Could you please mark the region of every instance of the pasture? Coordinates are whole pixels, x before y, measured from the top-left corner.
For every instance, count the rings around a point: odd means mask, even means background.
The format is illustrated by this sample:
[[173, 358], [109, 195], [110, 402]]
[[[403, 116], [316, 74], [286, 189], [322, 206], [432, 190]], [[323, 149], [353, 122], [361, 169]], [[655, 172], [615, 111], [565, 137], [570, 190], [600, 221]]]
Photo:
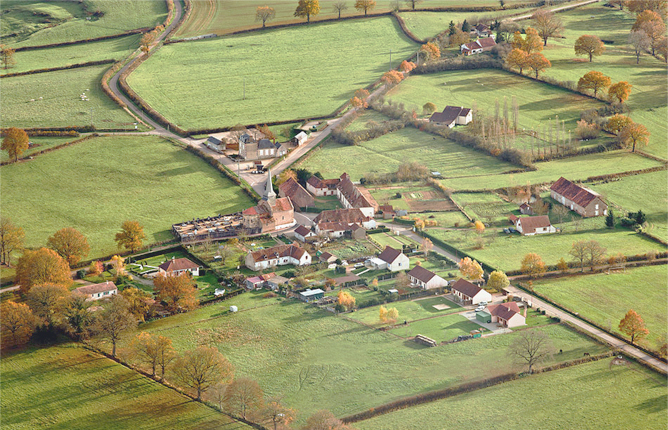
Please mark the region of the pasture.
[[[449, 300], [442, 296], [418, 299], [411, 301], [403, 301], [395, 302], [384, 305], [388, 308], [396, 308], [399, 313], [399, 317], [398, 324], [405, 320], [410, 322], [449, 314], [463, 310], [461, 306]], [[382, 323], [379, 319], [379, 306], [375, 306], [362, 309], [346, 315], [350, 319], [374, 326], [384, 326], [388, 323]], [[435, 308], [434, 305], [445, 305], [450, 308], [440, 310]]]
[[[29, 141], [35, 145], [25, 151], [22, 156], [28, 156], [35, 153], [49, 148], [55, 146], [69, 142], [78, 139], [80, 139], [76, 137], [30, 137]], [[0, 161], [6, 161], [10, 159], [6, 151], [0, 151]]]
[[109, 429], [157, 429], [161, 428], [242, 429], [250, 428], [229, 418], [225, 415], [192, 400], [99, 354], [89, 351], [74, 343], [70, 343], [44, 348], [31, 348], [4, 356], [0, 364], [0, 385], [3, 394], [1, 399], [3, 428], [20, 430], [41, 428], [62, 429], [104, 428]]
[[567, 262], [571, 259], [569, 255], [573, 242], [584, 240], [596, 240], [606, 249], [608, 254], [616, 254], [620, 252], [628, 256], [643, 254], [649, 251], [665, 251], [666, 247], [637, 234], [632, 230], [621, 228], [611, 230], [603, 227], [603, 217], [599, 217], [600, 227], [594, 230], [580, 229], [577, 233], [572, 223], [562, 224], [558, 227], [565, 229], [565, 233], [545, 234], [533, 236], [522, 236], [518, 234], [507, 234], [500, 232], [498, 228], [487, 229], [483, 236], [486, 240], [485, 248], [481, 249], [475, 249], [474, 239], [476, 235], [474, 230], [450, 230], [428, 229], [428, 233], [469, 254], [473, 257], [503, 271], [519, 270], [524, 256], [529, 253], [538, 253], [547, 265], [556, 265], [562, 256]]
[[[392, 49], [392, 67], [396, 67], [416, 49], [417, 45], [404, 36], [391, 17], [318, 24], [305, 27], [295, 27], [164, 46], [129, 76], [128, 82], [149, 104], [171, 121], [186, 129], [211, 128], [229, 126], [239, 123], [251, 124], [328, 115], [352, 97], [354, 91], [375, 81], [390, 68], [388, 50]], [[295, 51], [304, 54], [294, 57]]]
[[[257, 379], [268, 396], [281, 396], [285, 404], [299, 411], [298, 421], [302, 423], [310, 415], [320, 409], [330, 409], [337, 417], [358, 412], [394, 399], [445, 387], [507, 371], [510, 363], [505, 350], [515, 337], [515, 333], [433, 348], [425, 347], [335, 316], [329, 313], [293, 300], [271, 299], [252, 299], [258, 295], [244, 294], [222, 303], [204, 307], [195, 311], [142, 325], [142, 330], [163, 335], [172, 339], [177, 350], [181, 351], [205, 344], [215, 346], [234, 364], [237, 374]], [[548, 334], [556, 347], [565, 351], [554, 358], [561, 361], [581, 357], [584, 352], [601, 353], [605, 348], [561, 326], [548, 326], [539, 328]], [[248, 300], [271, 305], [248, 309]], [[231, 315], [227, 310], [238, 302], [240, 312]]]
[[[660, 60], [644, 54], [637, 66], [635, 56], [627, 42], [628, 35], [635, 20], [635, 13], [604, 7], [602, 3], [598, 3], [558, 14], [565, 24], [564, 38], [551, 39], [543, 53], [552, 62], [552, 68], [548, 69], [546, 75], [560, 80], [577, 82], [580, 77], [591, 70], [599, 71], [611, 78], [613, 83], [620, 81], [627, 81], [633, 85], [632, 93], [627, 103], [633, 120], [646, 126], [651, 134], [649, 146], [641, 149], [664, 159], [668, 158], [668, 147], [666, 121], [668, 110], [666, 103], [668, 89], [666, 65]], [[584, 34], [593, 34], [608, 42], [605, 53], [589, 63], [588, 58], [575, 56], [573, 46], [578, 37]]]
[[504, 429], [548, 428], [555, 429], [592, 428], [643, 428], [649, 430], [666, 429], [666, 381], [659, 375], [635, 364], [609, 367], [610, 358], [598, 361], [527, 377], [499, 385], [404, 409], [352, 424], [360, 430], [386, 429], [391, 430], [421, 430], [427, 428], [441, 428], [474, 429], [485, 428], [491, 423], [502, 423]]
[[[57, 127], [94, 125], [97, 129], [121, 129], [134, 130], [134, 118], [131, 116], [104, 94], [100, 84], [102, 76], [111, 65], [104, 65], [0, 79], [0, 90], [3, 96], [3, 108], [0, 113], [0, 120], [5, 128], [13, 126], [24, 128], [33, 127]], [[84, 92], [89, 100], [84, 102], [80, 96]]]
[[123, 220], [136, 220], [143, 224], [148, 243], [172, 239], [171, 224], [193, 218], [238, 211], [251, 205], [251, 200], [237, 187], [198, 157], [171, 143], [158, 137], [146, 136], [96, 138], [37, 157], [30, 161], [3, 166], [1, 190], [3, 197], [2, 215], [10, 217], [15, 224], [23, 227], [26, 233], [26, 245], [30, 247], [43, 246], [49, 236], [64, 227], [75, 227], [88, 237], [91, 258], [108, 255], [117, 249], [113, 239]]
[[445, 177], [465, 177], [469, 181], [476, 181], [478, 175], [493, 175], [512, 170], [516, 167], [511, 164], [459, 145], [447, 139], [420, 131], [411, 127], [400, 130], [360, 144], [356, 146], [342, 145], [330, 140], [323, 146], [315, 150], [314, 154], [299, 166], [314, 171], [320, 171], [327, 178], [339, 177], [339, 172], [347, 172], [353, 180], [357, 181], [371, 173], [383, 174], [396, 172], [401, 164], [413, 161], [424, 165], [432, 171], [438, 171]]
[[668, 201], [668, 173], [664, 171], [626, 177], [621, 180], [592, 186], [594, 190], [600, 193], [606, 198], [609, 205], [613, 206], [614, 213], [619, 217], [630, 211], [642, 210], [647, 216], [648, 232], [666, 240], [668, 236], [668, 215], [667, 211]]
[[[84, 3], [61, 1], [50, 2], [17, 0], [3, 0], [3, 35], [16, 34], [16, 36], [7, 38], [2, 41], [12, 47], [31, 46], [67, 42], [122, 33], [129, 30], [147, 27], [153, 27], [163, 22], [167, 15], [166, 3], [162, 1], [128, 0], [91, 0]], [[87, 16], [86, 10], [91, 13], [100, 11], [103, 16]]]
[[531, 185], [554, 182], [563, 176], [572, 181], [582, 180], [595, 176], [633, 171], [661, 166], [661, 162], [624, 150], [618, 150], [567, 158], [546, 162], [536, 163], [537, 170], [503, 175], [493, 174], [483, 176], [455, 178], [448, 178], [440, 182], [443, 184], [458, 191], [492, 189]]
[[668, 320], [668, 293], [666, 289], [667, 266], [659, 265], [628, 269], [624, 272], [614, 272], [610, 274], [598, 274], [538, 281], [533, 284], [537, 292], [595, 322], [606, 329], [621, 334], [618, 327], [620, 321], [629, 309], [633, 309], [640, 314], [650, 332], [646, 341], [640, 341], [656, 351], [666, 339]]

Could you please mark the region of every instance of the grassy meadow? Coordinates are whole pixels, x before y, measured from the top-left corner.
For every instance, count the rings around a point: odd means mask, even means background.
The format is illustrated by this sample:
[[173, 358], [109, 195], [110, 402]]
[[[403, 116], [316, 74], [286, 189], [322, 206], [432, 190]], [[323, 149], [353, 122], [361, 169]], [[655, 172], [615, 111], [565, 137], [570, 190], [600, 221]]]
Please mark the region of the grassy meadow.
[[389, 173], [396, 172], [402, 163], [414, 161], [426, 166], [432, 171], [438, 171], [445, 177], [467, 177], [467, 181], [476, 181], [475, 176], [499, 174], [517, 168], [511, 164], [459, 145], [447, 139], [422, 132], [411, 127], [409, 127], [354, 146], [342, 145], [330, 140], [299, 166], [314, 171], [319, 171], [327, 178], [339, 177], [339, 172], [347, 172], [355, 182], [370, 173]]
[[[89, 20], [81, 3], [68, 1], [3, 0], [3, 35], [17, 34], [16, 36], [4, 38], [3, 42], [13, 47], [30, 46], [67, 42], [122, 33], [129, 30], [147, 27], [153, 27], [163, 22], [167, 15], [166, 3], [162, 1], [130, 0], [87, 0], [84, 5], [90, 13], [100, 11], [104, 15], [98, 18], [93, 17]], [[55, 22], [56, 26], [49, 26]]]
[[[633, 85], [632, 93], [627, 103], [633, 120], [646, 126], [651, 134], [649, 146], [641, 149], [664, 159], [668, 158], [668, 144], [666, 122], [668, 111], [666, 100], [668, 96], [668, 74], [665, 63], [648, 55], [643, 55], [638, 66], [633, 52], [627, 43], [627, 39], [635, 19], [634, 13], [604, 7], [602, 2], [558, 14], [566, 26], [562, 38], [551, 39], [543, 53], [551, 61], [552, 67], [544, 74], [560, 80], [577, 82], [580, 77], [591, 70], [599, 71], [610, 77], [613, 83], [620, 81], [627, 81]], [[593, 34], [608, 42], [605, 53], [589, 63], [588, 58], [575, 56], [573, 46], [578, 37], [584, 34]]]
[[[170, 337], [179, 351], [205, 344], [217, 347], [236, 367], [235, 375], [256, 378], [268, 396], [281, 396], [285, 404], [299, 411], [298, 423], [319, 409], [330, 409], [337, 417], [358, 412], [392, 400], [508, 371], [511, 365], [505, 351], [516, 335], [511, 334], [431, 348], [337, 317], [328, 312], [291, 300], [261, 298], [262, 292], [242, 294], [223, 303], [201, 308], [195, 311], [142, 325], [140, 329]], [[565, 360], [581, 357], [584, 352], [597, 353], [605, 348], [561, 326], [540, 327], [548, 334], [557, 348], [565, 352], [554, 359]], [[240, 312], [231, 315], [227, 310], [230, 305], [239, 305]], [[460, 366], [464, 360], [468, 366]]]
[[166, 45], [129, 76], [128, 82], [149, 104], [171, 121], [186, 129], [207, 128], [229, 126], [239, 123], [250, 124], [318, 116], [330, 114], [353, 96], [354, 91], [375, 81], [389, 68], [389, 50], [392, 49], [392, 67], [396, 67], [416, 49], [417, 45], [403, 35], [395, 21], [389, 17], [321, 24], [304, 27], [287, 28], [207, 40]]
[[599, 361], [532, 376], [445, 399], [397, 411], [353, 424], [359, 430], [416, 430], [442, 428], [473, 429], [485, 428], [493, 422], [495, 427], [514, 430], [533, 428], [570, 429], [577, 428], [639, 428], [657, 430], [666, 428], [666, 383], [661, 376], [635, 364], [609, 367], [610, 358]]
[[633, 309], [641, 315], [650, 333], [645, 342], [652, 349], [658, 350], [661, 342], [666, 340], [668, 321], [668, 293], [666, 289], [666, 279], [668, 271], [665, 265], [628, 269], [624, 272], [616, 272], [609, 274], [598, 274], [538, 281], [533, 284], [537, 292], [614, 332], [621, 334], [618, 328], [619, 322], [629, 309]]
[[154, 429], [171, 428], [228, 429], [232, 430], [251, 428], [243, 424], [232, 420], [225, 415], [192, 400], [99, 354], [89, 351], [76, 344], [71, 343], [45, 348], [32, 348], [4, 356], [0, 364], [0, 385], [3, 393], [0, 403], [2, 407], [2, 428], [14, 430], [44, 428], [69, 430], [94, 428], [115, 429]]
[[32, 247], [44, 245], [49, 236], [64, 227], [75, 227], [87, 236], [91, 247], [90, 257], [109, 255], [117, 249], [113, 237], [124, 220], [137, 220], [145, 227], [146, 243], [172, 239], [171, 227], [173, 223], [210, 215], [235, 212], [251, 205], [250, 199], [237, 187], [198, 157], [161, 138], [149, 136], [128, 137], [99, 137], [37, 157], [33, 160], [1, 167], [2, 180], [1, 189], [3, 197], [2, 216], [9, 216], [16, 225], [23, 227], [26, 233], [26, 245]]
[[[4, 127], [51, 127], [86, 126], [92, 123], [99, 129], [121, 129], [134, 130], [134, 118], [131, 116], [104, 94], [100, 84], [102, 76], [111, 65], [89, 67], [1, 79], [0, 88], [3, 98], [3, 108], [0, 114], [0, 120]], [[89, 101], [82, 101], [80, 96], [84, 92]]]

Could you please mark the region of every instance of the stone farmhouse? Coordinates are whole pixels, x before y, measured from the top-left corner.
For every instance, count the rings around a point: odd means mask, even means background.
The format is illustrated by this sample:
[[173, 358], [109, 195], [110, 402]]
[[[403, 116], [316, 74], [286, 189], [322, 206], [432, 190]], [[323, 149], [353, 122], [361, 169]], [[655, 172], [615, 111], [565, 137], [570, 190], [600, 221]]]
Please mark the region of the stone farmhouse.
[[477, 54], [487, 51], [491, 50], [496, 44], [494, 37], [484, 37], [471, 42], [461, 45], [460, 50], [461, 53], [466, 56]]
[[327, 210], [320, 213], [313, 221], [314, 222], [316, 235], [322, 232], [329, 232], [336, 228], [341, 229], [341, 228], [350, 227], [354, 224], [365, 228], [366, 229], [372, 229], [376, 228], [376, 223], [375, 219], [366, 215], [359, 208], [355, 208], [351, 209], [345, 209]]
[[80, 294], [86, 297], [85, 301], [94, 301], [99, 300], [110, 297], [114, 295], [118, 294], [118, 290], [116, 286], [113, 282], [107, 281], [106, 282], [90, 285], [79, 287], [74, 290], [74, 293]]
[[472, 121], [472, 112], [470, 108], [451, 106], [446, 106], [442, 112], [436, 112], [430, 117], [429, 122], [441, 126], [445, 126], [452, 128], [456, 125], [466, 125]]
[[336, 195], [341, 204], [345, 208], [357, 208], [362, 210], [368, 217], [374, 217], [376, 212], [379, 210], [379, 205], [367, 190], [354, 184], [347, 173], [343, 173], [338, 179], [331, 179], [325, 180], [312, 176], [307, 182], [307, 190], [316, 196], [325, 196]]
[[496, 305], [491, 305], [487, 306], [487, 311], [491, 317], [491, 322], [495, 322], [505, 327], [509, 328], [526, 325], [526, 317], [527, 307], [524, 308], [524, 315], [522, 315], [516, 302], [509, 302]]
[[264, 138], [258, 140], [249, 134], [245, 133], [239, 139], [239, 156], [244, 160], [258, 160], [276, 158], [287, 154], [288, 148], [283, 144]]
[[261, 201], [258, 205], [247, 209], [242, 212], [244, 229], [250, 234], [265, 233], [280, 230], [291, 227], [295, 224], [294, 213], [294, 207], [288, 197], [276, 198], [271, 179], [271, 172], [268, 171], [267, 179], [265, 185], [265, 191]]
[[277, 266], [286, 265], [302, 266], [311, 264], [311, 255], [302, 248], [296, 245], [293, 244], [289, 245], [281, 245], [261, 250], [250, 252], [246, 255], [245, 262], [246, 267], [254, 271], [258, 271]]
[[337, 194], [337, 186], [339, 182], [339, 179], [321, 179], [315, 176], [311, 176], [306, 183], [306, 187], [309, 192], [316, 196], [329, 196]]
[[193, 276], [199, 276], [199, 272], [200, 266], [197, 264], [186, 258], [182, 258], [174, 259], [174, 258], [163, 263], [158, 266], [159, 271], [157, 272], [160, 274], [164, 274], [168, 276], [177, 276], [185, 272], [189, 273]]
[[511, 214], [510, 220], [518, 231], [525, 236], [530, 236], [538, 234], [545, 234], [554, 233], [558, 230], [551, 224], [548, 215], [523, 217], [517, 217]]
[[599, 194], [587, 188], [579, 186], [562, 177], [551, 186], [550, 191], [552, 199], [572, 210], [584, 217], [590, 217], [603, 216], [607, 215], [608, 206], [601, 198]]
[[374, 270], [381, 270], [386, 269], [392, 272], [408, 269], [410, 264], [409, 259], [402, 251], [386, 246], [384, 250], [376, 257], [370, 259], [365, 262], [365, 266]]
[[493, 35], [491, 29], [488, 25], [484, 24], [478, 24], [470, 30], [470, 34], [474, 36], [481, 37], [479, 38], [493, 37]]
[[295, 180], [290, 178], [279, 186], [279, 196], [283, 198], [289, 198], [295, 208], [300, 208], [313, 207], [315, 204], [315, 198]]
[[447, 285], [447, 281], [441, 277], [430, 271], [420, 266], [416, 266], [407, 273], [407, 274], [412, 284], [426, 290], [430, 289], [439, 288]]
[[476, 305], [482, 302], [490, 302], [492, 298], [491, 294], [478, 286], [464, 279], [459, 279], [452, 285], [452, 292], [457, 299], [466, 305]]
[[533, 210], [529, 204], [525, 202], [526, 203], [522, 203], [519, 207], [519, 210], [521, 214], [531, 215], [535, 215], [534, 214]]

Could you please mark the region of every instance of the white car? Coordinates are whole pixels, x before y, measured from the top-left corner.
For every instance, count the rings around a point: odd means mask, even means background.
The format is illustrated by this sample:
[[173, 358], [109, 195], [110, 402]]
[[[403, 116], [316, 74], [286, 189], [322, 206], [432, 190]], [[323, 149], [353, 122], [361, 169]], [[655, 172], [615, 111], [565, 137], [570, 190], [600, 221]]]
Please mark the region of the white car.
[[485, 308], [485, 306], [478, 306], [475, 310], [475, 312], [480, 312], [484, 310]]
[[484, 307], [488, 305], [488, 302], [484, 301], [480, 301], [478, 305]]

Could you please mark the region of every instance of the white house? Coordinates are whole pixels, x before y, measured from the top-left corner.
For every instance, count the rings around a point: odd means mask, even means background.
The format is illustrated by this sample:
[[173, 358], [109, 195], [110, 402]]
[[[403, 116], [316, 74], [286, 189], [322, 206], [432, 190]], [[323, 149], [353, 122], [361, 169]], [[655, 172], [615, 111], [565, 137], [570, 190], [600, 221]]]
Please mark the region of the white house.
[[410, 262], [408, 257], [399, 250], [386, 246], [386, 247], [377, 258], [382, 261], [386, 263], [386, 268], [392, 272], [403, 270], [408, 270]]
[[297, 245], [292, 244], [290, 245], [279, 245], [274, 247], [247, 253], [245, 260], [245, 265], [250, 269], [256, 271], [282, 265], [289, 265], [302, 266], [311, 264], [311, 257], [309, 253]]
[[192, 274], [192, 276], [199, 276], [199, 272], [200, 266], [190, 260], [186, 258], [180, 258], [176, 259], [172, 258], [172, 259], [165, 262], [158, 266], [160, 273], [172, 276], [177, 276], [184, 272], [188, 272]]
[[509, 328], [526, 325], [526, 317], [527, 307], [524, 308], [524, 315], [521, 314], [517, 303], [513, 302], [508, 302], [495, 305], [491, 305], [487, 306], [487, 310], [491, 317], [491, 321], [499, 323], [499, 324]]
[[442, 287], [447, 285], [447, 281], [441, 277], [430, 271], [420, 266], [416, 266], [407, 273], [408, 277], [412, 284], [420, 287], [426, 290], [431, 289]]
[[379, 209], [379, 205], [371, 195], [365, 188], [356, 186], [352, 181], [347, 173], [343, 173], [340, 177], [337, 186], [337, 197], [344, 208], [359, 208], [365, 216], [372, 218], [375, 216], [375, 212]]
[[554, 233], [557, 231], [555, 227], [551, 225], [549, 218], [546, 214], [541, 216], [518, 217], [512, 216], [510, 218], [518, 231], [523, 235], [527, 236], [539, 234], [545, 234]]
[[487, 51], [491, 50], [496, 44], [493, 34], [491, 37], [487, 37], [468, 43], [461, 45], [460, 52], [465, 56], [477, 54]]
[[490, 302], [492, 298], [491, 294], [478, 286], [464, 279], [458, 279], [452, 287], [452, 292], [456, 298], [457, 298], [463, 303], [467, 305], [476, 305], [483, 301]]
[[114, 283], [107, 280], [106, 282], [90, 285], [79, 287], [74, 290], [74, 292], [86, 296], [86, 301], [93, 301], [111, 297], [113, 295], [118, 294], [118, 290]]
[[446, 126], [452, 128], [456, 125], [466, 125], [472, 121], [472, 110], [469, 108], [454, 106], [446, 106], [442, 112], [436, 112], [430, 117], [429, 122], [437, 125]]
[[302, 242], [307, 242], [307, 241], [312, 239], [317, 238], [317, 234], [310, 229], [302, 225], [300, 225], [295, 229], [294, 234], [295, 238], [301, 241]]
[[311, 193], [316, 196], [328, 196], [337, 194], [337, 186], [339, 182], [339, 179], [321, 179], [315, 176], [311, 176], [307, 181], [306, 185], [306, 189]]

